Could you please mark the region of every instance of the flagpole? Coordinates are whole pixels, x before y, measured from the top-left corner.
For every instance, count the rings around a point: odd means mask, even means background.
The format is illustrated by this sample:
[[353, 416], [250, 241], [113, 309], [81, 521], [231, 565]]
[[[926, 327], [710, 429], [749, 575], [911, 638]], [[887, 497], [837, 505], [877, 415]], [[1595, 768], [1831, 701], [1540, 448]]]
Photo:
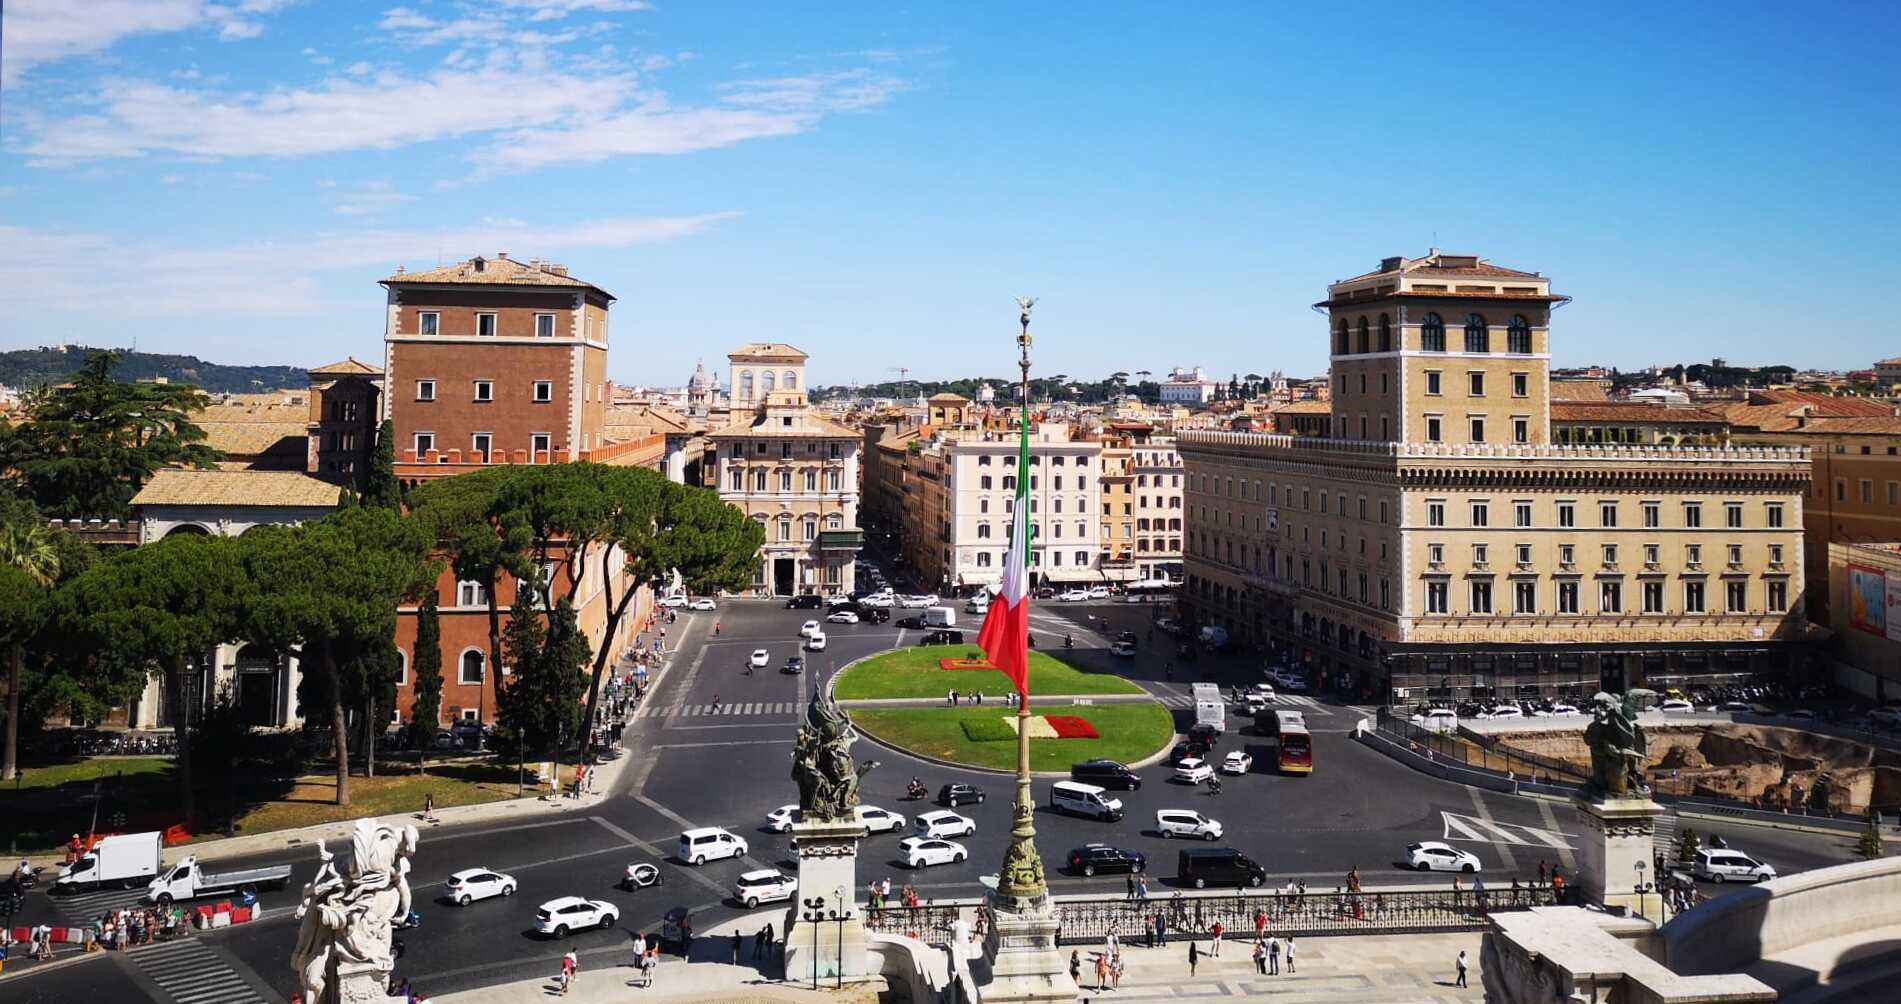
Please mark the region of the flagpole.
[[[1048, 889], [1040, 856], [1035, 849], [1034, 800], [1031, 789], [1030, 758], [1030, 713], [1028, 693], [1028, 604], [1034, 591], [1028, 582], [1033, 543], [1030, 537], [1030, 505], [1019, 505], [1014, 517], [1024, 529], [1024, 591], [1025, 658], [1024, 681], [1017, 710], [1017, 783], [1010, 843], [1005, 854], [998, 891], [1012, 900], [1013, 908], [1023, 910], [1046, 904]], [[1028, 331], [1034, 298], [1019, 297], [1021, 331], [1017, 340], [1020, 349], [1022, 429], [1018, 456], [1019, 484], [1029, 477], [1025, 455], [1028, 447], [1031, 401], [1029, 377], [1031, 337]]]

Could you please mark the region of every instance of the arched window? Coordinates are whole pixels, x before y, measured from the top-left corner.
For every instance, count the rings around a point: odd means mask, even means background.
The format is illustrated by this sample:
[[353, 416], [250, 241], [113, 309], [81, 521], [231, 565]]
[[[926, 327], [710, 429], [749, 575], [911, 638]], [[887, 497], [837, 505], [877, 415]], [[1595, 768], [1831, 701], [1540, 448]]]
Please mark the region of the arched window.
[[1357, 352], [1363, 354], [1370, 351], [1369, 321], [1364, 315], [1358, 319], [1357, 328]]
[[1490, 352], [1489, 339], [1489, 328], [1486, 321], [1480, 314], [1472, 313], [1467, 315], [1464, 328], [1465, 348], [1466, 353], [1486, 353]]
[[1345, 355], [1348, 351], [1348, 329], [1346, 320], [1342, 317], [1337, 325], [1334, 350], [1335, 354]]
[[741, 400], [750, 400], [754, 393], [754, 376], [752, 370], [742, 370], [740, 374], [738, 392]]
[[1444, 320], [1435, 312], [1428, 312], [1421, 323], [1421, 347], [1423, 351], [1442, 352], [1446, 351]]
[[1530, 326], [1526, 318], [1521, 315], [1513, 315], [1508, 325], [1508, 343], [1507, 352], [1515, 354], [1528, 354], [1533, 351]]
[[1388, 314], [1382, 313], [1379, 318], [1378, 335], [1378, 352], [1392, 352], [1391, 322]]
[[168, 537], [176, 535], [189, 536], [208, 536], [211, 532], [201, 525], [185, 523], [177, 525], [164, 535]]
[[770, 394], [775, 390], [776, 382], [775, 374], [771, 371], [765, 371], [762, 375], [762, 391], [766, 394]]
[[459, 661], [459, 682], [463, 684], [482, 684], [484, 677], [485, 655], [478, 649], [468, 649], [463, 652]]
[[798, 381], [797, 375], [795, 371], [788, 370], [783, 373], [781, 384], [784, 390], [796, 390]]

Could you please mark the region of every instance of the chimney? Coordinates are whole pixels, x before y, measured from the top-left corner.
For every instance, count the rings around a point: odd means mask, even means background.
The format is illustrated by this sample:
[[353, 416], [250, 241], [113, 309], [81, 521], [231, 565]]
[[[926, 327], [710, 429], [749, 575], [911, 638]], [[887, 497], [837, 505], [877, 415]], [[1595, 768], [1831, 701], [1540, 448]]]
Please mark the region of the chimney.
[[569, 272], [568, 266], [564, 264], [554, 263], [549, 263], [544, 266], [544, 271], [554, 275], [564, 277], [568, 276]]
[[395, 274], [397, 275], [401, 275], [405, 274], [405, 268], [402, 264], [396, 265]]
[[509, 253], [505, 251], [498, 251], [495, 257], [500, 260], [508, 260]]

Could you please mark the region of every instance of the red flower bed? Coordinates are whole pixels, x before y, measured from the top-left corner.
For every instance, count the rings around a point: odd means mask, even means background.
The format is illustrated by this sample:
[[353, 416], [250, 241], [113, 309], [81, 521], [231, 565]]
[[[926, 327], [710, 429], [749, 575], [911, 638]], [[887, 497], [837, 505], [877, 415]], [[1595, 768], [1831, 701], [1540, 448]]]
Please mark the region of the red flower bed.
[[966, 659], [944, 658], [939, 660], [940, 669], [947, 670], [993, 670], [997, 668], [984, 658]]
[[1080, 717], [1068, 715], [1049, 715], [1044, 718], [1056, 733], [1058, 738], [1079, 738], [1092, 739], [1099, 738], [1099, 734], [1090, 722]]

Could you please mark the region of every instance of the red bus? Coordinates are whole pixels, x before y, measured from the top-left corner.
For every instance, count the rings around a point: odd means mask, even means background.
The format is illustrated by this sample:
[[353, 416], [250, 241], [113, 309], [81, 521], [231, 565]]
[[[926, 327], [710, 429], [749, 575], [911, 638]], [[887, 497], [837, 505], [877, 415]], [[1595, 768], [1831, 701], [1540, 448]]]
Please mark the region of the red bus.
[[1259, 726], [1276, 752], [1277, 768], [1281, 773], [1298, 774], [1310, 774], [1313, 769], [1312, 743], [1311, 736], [1305, 726], [1304, 717], [1299, 711], [1274, 710], [1270, 714], [1261, 716]]

